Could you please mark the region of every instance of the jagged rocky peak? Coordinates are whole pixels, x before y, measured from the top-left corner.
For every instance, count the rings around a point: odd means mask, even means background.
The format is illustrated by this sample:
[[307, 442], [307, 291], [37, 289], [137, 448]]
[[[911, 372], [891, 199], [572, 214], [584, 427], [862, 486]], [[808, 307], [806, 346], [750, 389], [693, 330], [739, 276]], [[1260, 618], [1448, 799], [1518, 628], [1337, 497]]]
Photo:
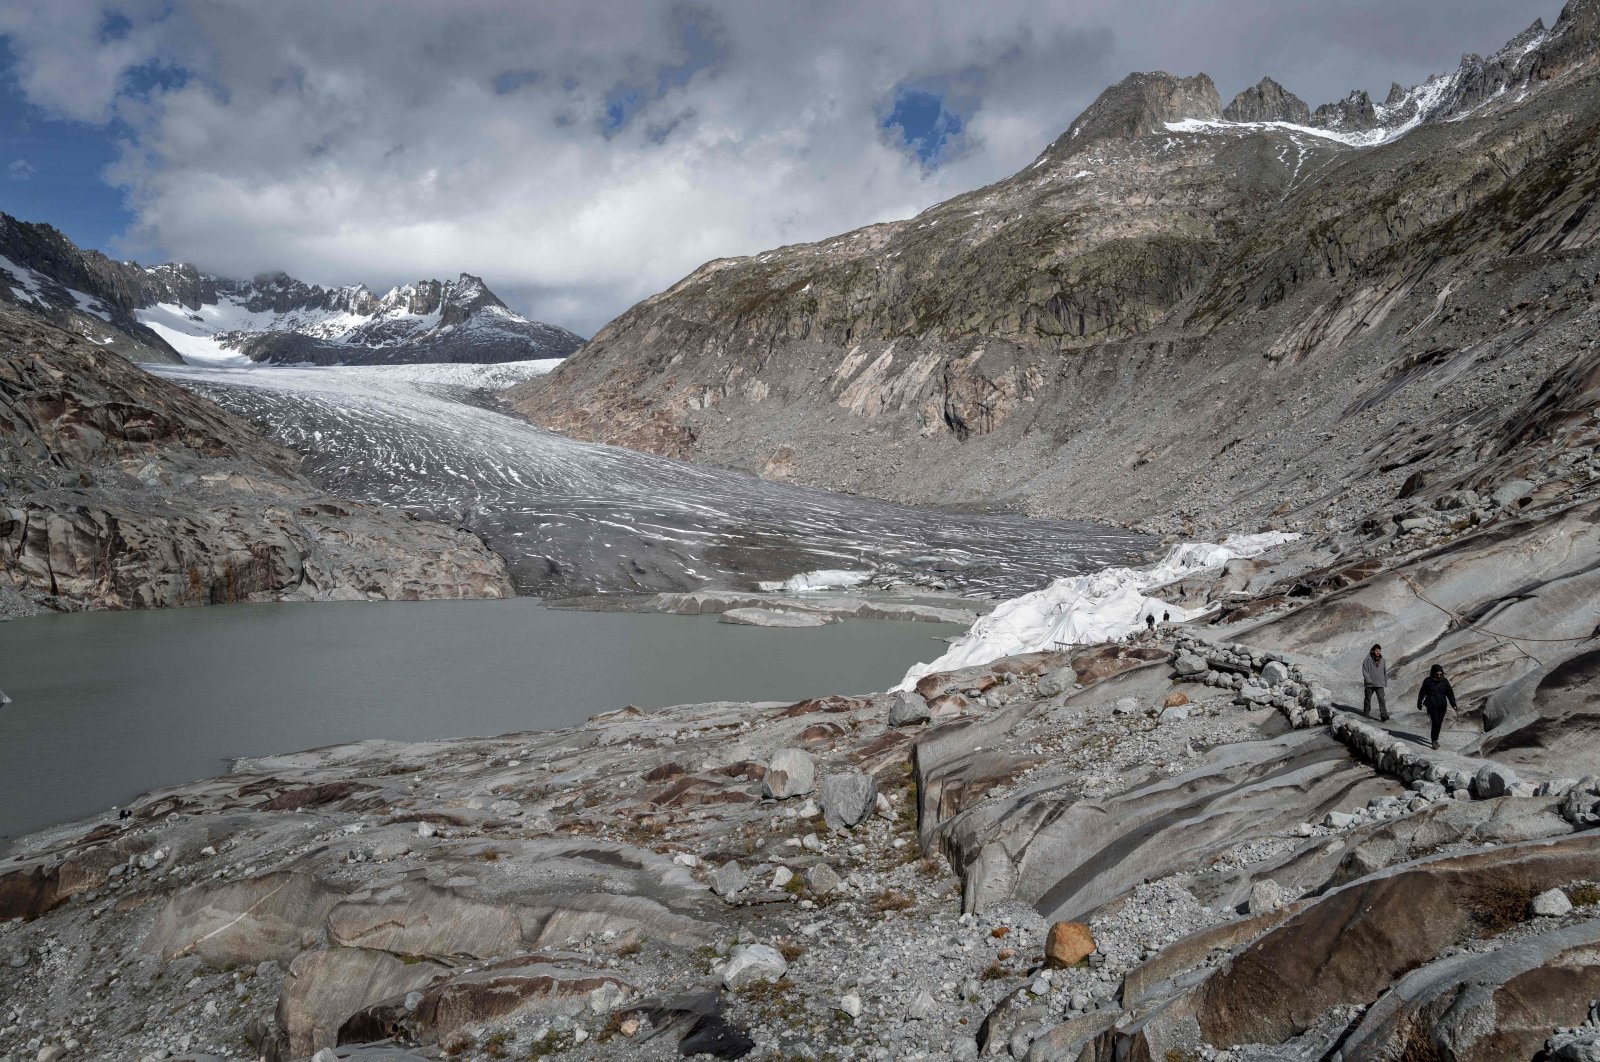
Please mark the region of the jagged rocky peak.
[[[1224, 119], [1243, 122], [1268, 122], [1279, 121], [1303, 125], [1310, 124], [1311, 112], [1307, 104], [1270, 77], [1263, 77], [1259, 83], [1238, 93], [1222, 113]], [[1394, 90], [1403, 92], [1399, 85], [1395, 85]]]
[[1204, 73], [1185, 78], [1163, 72], [1133, 73], [1104, 91], [1072, 124], [1046, 153], [1075, 152], [1105, 140], [1134, 140], [1162, 129], [1165, 123], [1191, 119], [1217, 120], [1222, 116], [1222, 105], [1217, 89], [1209, 76]]
[[1325, 104], [1318, 107], [1312, 116], [1313, 123], [1318, 126], [1339, 131], [1355, 132], [1371, 130], [1379, 125], [1378, 115], [1370, 96], [1365, 90], [1354, 90], [1344, 99], [1335, 103]]
[[456, 281], [446, 285], [447, 290], [443, 300], [441, 325], [460, 324], [481, 311], [493, 309], [508, 311], [507, 305], [492, 292], [481, 278], [462, 272]]

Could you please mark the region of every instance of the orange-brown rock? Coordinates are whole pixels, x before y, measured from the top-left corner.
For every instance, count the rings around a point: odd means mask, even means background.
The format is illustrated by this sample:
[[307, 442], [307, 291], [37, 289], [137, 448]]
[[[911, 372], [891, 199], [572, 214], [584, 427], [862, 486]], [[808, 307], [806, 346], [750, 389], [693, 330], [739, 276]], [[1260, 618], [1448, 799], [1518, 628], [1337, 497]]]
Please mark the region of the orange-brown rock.
[[1164, 702], [1164, 707], [1177, 707], [1190, 703], [1189, 699], [1185, 694], [1180, 691], [1174, 691], [1169, 693]]
[[1088, 926], [1081, 922], [1063, 922], [1054, 923], [1049, 932], [1046, 944], [1046, 961], [1048, 965], [1059, 968], [1072, 966], [1085, 959], [1095, 951], [1097, 946], [1092, 932]]

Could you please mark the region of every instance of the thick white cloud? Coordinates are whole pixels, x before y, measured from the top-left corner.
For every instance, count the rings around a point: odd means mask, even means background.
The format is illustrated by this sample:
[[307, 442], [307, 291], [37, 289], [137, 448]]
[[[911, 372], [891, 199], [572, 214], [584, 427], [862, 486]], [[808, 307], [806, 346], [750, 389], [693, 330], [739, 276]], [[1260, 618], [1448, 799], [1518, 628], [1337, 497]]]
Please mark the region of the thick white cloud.
[[[1084, 0], [1080, 2], [913, 0], [668, 4], [652, 0], [103, 0], [0, 0], [0, 28], [16, 57], [15, 74], [26, 96], [49, 114], [104, 125], [125, 143], [109, 178], [126, 190], [136, 221], [121, 250], [148, 258], [177, 257], [235, 276], [281, 268], [313, 282], [386, 284], [464, 270], [480, 273], [520, 310], [586, 332], [708, 259], [797, 242], [908, 214], [1024, 166], [1103, 87], [1133, 69], [1207, 70], [1226, 95], [1269, 73], [1315, 104], [1358, 86], [1374, 90], [1453, 67], [1460, 50], [1493, 48], [1541, 12], [1501, 0], [1453, 0], [1444, 18], [1437, 0], [1324, 0], [1316, 5], [1270, 0]], [[944, 90], [967, 122], [936, 168], [928, 169], [881, 126], [902, 84]]]

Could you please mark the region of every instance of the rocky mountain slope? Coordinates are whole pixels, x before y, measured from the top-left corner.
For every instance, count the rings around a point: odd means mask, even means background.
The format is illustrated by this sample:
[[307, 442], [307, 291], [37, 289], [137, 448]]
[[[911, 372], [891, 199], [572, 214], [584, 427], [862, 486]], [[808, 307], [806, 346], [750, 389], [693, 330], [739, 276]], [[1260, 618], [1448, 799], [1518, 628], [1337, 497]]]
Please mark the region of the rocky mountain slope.
[[105, 350], [10, 307], [0, 308], [0, 587], [8, 612], [36, 604], [56, 608], [135, 608], [257, 600], [396, 599], [505, 596], [512, 592], [503, 563], [472, 535], [415, 519], [402, 511], [334, 498], [311, 485], [299, 471], [300, 458], [264, 440], [242, 420]]
[[513, 403], [541, 424], [576, 435], [909, 502], [989, 500], [1044, 514], [1108, 517], [1162, 528], [1247, 526], [1276, 511], [1291, 526], [1332, 526], [1392, 505], [1397, 493], [1478, 485], [1484, 460], [1515, 461], [1553, 391], [1567, 390], [1593, 357], [1600, 221], [1591, 209], [1600, 180], [1600, 1], [1572, 0], [1550, 28], [1538, 23], [1490, 57], [1465, 56], [1458, 70], [1375, 103], [1362, 92], [1314, 111], [1269, 78], [1224, 106], [1207, 77], [1136, 74], [1108, 90], [1023, 172], [908, 219], [747, 258], [714, 261], [612, 322], [555, 373], [512, 390]]
[[581, 337], [554, 325], [528, 320], [508, 308], [479, 278], [464, 273], [454, 281], [427, 280], [396, 287], [380, 297], [362, 285], [324, 289], [277, 273], [243, 281], [203, 274], [190, 265], [170, 263], [149, 268], [80, 249], [49, 225], [24, 223], [0, 213], [0, 300], [136, 361], [253, 362], [375, 364], [427, 362], [501, 362], [563, 357], [583, 343]]

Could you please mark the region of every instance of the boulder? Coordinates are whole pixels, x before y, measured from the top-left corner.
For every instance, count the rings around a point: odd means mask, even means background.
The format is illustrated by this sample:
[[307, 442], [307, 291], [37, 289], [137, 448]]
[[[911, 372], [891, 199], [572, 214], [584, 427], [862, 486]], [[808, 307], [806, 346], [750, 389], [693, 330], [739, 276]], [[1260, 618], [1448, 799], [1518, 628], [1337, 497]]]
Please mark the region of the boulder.
[[729, 989], [736, 990], [757, 982], [776, 982], [784, 976], [787, 970], [786, 960], [777, 950], [765, 944], [753, 944], [737, 950], [723, 967], [722, 982]]
[[1503, 484], [1490, 493], [1490, 498], [1495, 504], [1503, 508], [1512, 508], [1517, 506], [1521, 501], [1532, 493], [1535, 483], [1525, 479], [1516, 479]]
[[1202, 657], [1194, 653], [1186, 651], [1178, 654], [1175, 664], [1175, 669], [1178, 675], [1184, 677], [1198, 676], [1209, 670], [1206, 660]]
[[1085, 959], [1096, 951], [1097, 944], [1090, 927], [1079, 921], [1058, 921], [1051, 926], [1047, 938], [1045, 950], [1046, 963], [1050, 966], [1059, 968], [1072, 966]]
[[889, 712], [888, 721], [890, 726], [899, 727], [927, 721], [931, 716], [931, 710], [926, 699], [919, 694], [912, 691], [901, 691], [896, 694]]
[[1280, 660], [1269, 660], [1261, 670], [1261, 678], [1271, 686], [1280, 686], [1290, 678], [1288, 666]]
[[1271, 878], [1257, 881], [1252, 884], [1246, 904], [1248, 913], [1253, 915], [1270, 912], [1281, 908], [1286, 900], [1281, 886]]
[[711, 872], [711, 888], [714, 893], [725, 898], [734, 895], [749, 883], [749, 876], [736, 860], [730, 860]]
[[1486, 763], [1481, 767], [1473, 778], [1470, 787], [1474, 795], [1483, 800], [1510, 794], [1521, 781], [1514, 771], [1503, 765], [1495, 763]]
[[1053, 697], [1073, 690], [1078, 682], [1077, 672], [1072, 667], [1065, 667], [1057, 670], [1045, 676], [1039, 680], [1037, 687], [1038, 692], [1041, 697]]
[[819, 895], [827, 895], [841, 886], [841, 879], [831, 866], [825, 863], [818, 863], [807, 869], [805, 876], [805, 882], [808, 889], [813, 893]]
[[1164, 708], [1173, 708], [1186, 705], [1190, 703], [1190, 699], [1182, 691], [1173, 691], [1166, 696], [1164, 703]]
[[837, 829], [853, 827], [868, 817], [875, 807], [877, 792], [876, 784], [872, 776], [861, 772], [842, 772], [829, 775], [824, 778], [819, 789], [818, 798], [825, 820], [829, 826]]
[[1572, 912], [1573, 905], [1564, 891], [1559, 888], [1553, 888], [1539, 894], [1532, 899], [1529, 905], [1530, 914], [1539, 917], [1559, 917]]
[[815, 788], [815, 764], [810, 754], [801, 749], [787, 748], [778, 751], [771, 757], [763, 781], [763, 791], [766, 796], [781, 800], [810, 793]]

